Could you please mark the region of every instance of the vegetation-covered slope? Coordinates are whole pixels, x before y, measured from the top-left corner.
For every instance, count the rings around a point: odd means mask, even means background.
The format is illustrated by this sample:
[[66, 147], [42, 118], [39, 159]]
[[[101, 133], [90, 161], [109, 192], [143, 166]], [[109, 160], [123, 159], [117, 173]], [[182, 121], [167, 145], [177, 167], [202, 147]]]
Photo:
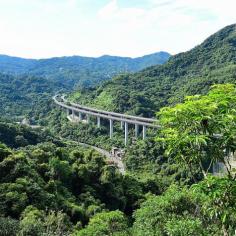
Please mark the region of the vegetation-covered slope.
[[168, 62], [163, 65], [151, 67], [146, 69], [141, 72], [134, 74], [126, 74], [115, 78], [111, 81], [105, 83], [97, 89], [91, 89], [87, 91], [80, 91], [72, 95], [73, 99], [83, 103], [113, 111], [126, 112], [147, 116], [154, 116], [154, 113], [162, 107], [166, 105], [182, 101], [184, 96], [199, 93], [204, 93], [208, 91], [210, 85], [217, 83], [222, 83], [229, 82], [234, 83], [236, 79], [236, 25], [230, 25], [216, 33], [207, 39], [200, 45], [189, 51], [172, 57]]
[[[52, 142], [51, 135], [41, 131], [37, 135], [34, 130], [16, 125], [0, 123], [0, 235], [8, 236], [74, 235], [74, 236], [103, 236], [103, 235], [127, 236], [234, 236], [236, 223], [236, 171], [228, 163], [236, 149], [236, 87], [230, 84], [214, 86], [207, 95], [187, 97], [184, 103], [175, 106], [164, 108], [158, 113], [161, 127], [155, 138], [140, 140], [126, 150], [124, 161], [126, 165], [126, 173], [122, 175], [115, 165], [106, 161], [104, 157], [92, 150], [79, 147], [78, 143], [68, 141], [74, 137], [80, 139], [79, 136], [86, 136], [89, 140], [93, 135], [102, 136], [100, 140], [106, 142], [102, 135], [108, 132], [105, 129], [85, 124], [68, 124], [64, 112], [62, 118], [60, 112], [56, 109], [52, 111], [49, 125], [54, 128], [55, 135], [62, 136], [63, 133], [68, 142]], [[152, 114], [154, 110], [163, 104], [172, 103], [180, 100], [185, 92], [194, 93], [195, 90], [204, 93], [208, 89], [209, 84], [235, 80], [235, 35], [232, 26], [226, 28], [196, 48], [200, 57], [200, 51], [205, 55], [205, 59], [194, 60], [190, 63], [191, 51], [175, 57], [174, 62], [171, 61], [166, 66], [156, 67], [135, 75], [123, 76], [82, 97], [78, 92], [75, 96], [83, 98], [85, 103], [88, 99], [96, 99], [92, 104], [105, 107], [109, 101], [113, 108], [121, 111], [135, 111], [140, 114], [141, 108], [144, 114]], [[46, 80], [35, 80], [36, 86], [24, 85], [18, 77], [14, 83], [15, 77], [3, 75], [4, 84], [10, 84], [11, 81], [15, 90], [21, 88], [19, 93], [25, 96], [32, 90], [32, 93], [42, 93], [41, 89], [48, 89], [46, 96], [51, 93], [51, 84]], [[226, 173], [220, 177], [210, 175], [213, 164], [220, 161], [226, 169]], [[5, 95], [13, 93], [11, 86], [3, 89]], [[82, 128], [84, 132], [77, 132], [76, 126]], [[187, 58], [178, 62], [177, 58], [182, 56]], [[88, 138], [87, 131], [93, 134]], [[48, 82], [44, 88], [40, 85]], [[28, 103], [36, 107], [34, 103]], [[178, 83], [183, 87], [178, 87]], [[119, 98], [124, 100], [114, 100]], [[181, 67], [176, 66], [180, 63]], [[192, 57], [195, 58], [195, 52]], [[214, 42], [214, 46], [210, 42]]]
[[15, 57], [13, 57], [5, 55], [0, 55], [0, 70], [2, 73], [6, 73], [15, 74], [25, 73], [28, 69], [29, 68], [33, 67], [35, 62], [31, 59], [27, 59]]
[[29, 127], [21, 125], [2, 122], [0, 122], [0, 143], [4, 143], [5, 144], [9, 147], [14, 148], [24, 147], [30, 145], [35, 145], [39, 143], [49, 141], [53, 141], [58, 142], [58, 140], [54, 139], [50, 132], [46, 131], [47, 130], [42, 131], [41, 129], [32, 129]]
[[114, 76], [122, 72], [135, 72], [150, 66], [164, 63], [170, 58], [170, 54], [163, 52], [159, 52], [142, 57], [132, 59], [127, 57], [104, 56], [97, 58], [76, 56], [68, 57], [62, 57], [36, 60], [19, 58], [0, 55], [0, 72], [11, 74], [30, 74], [39, 77], [43, 77], [55, 81], [63, 83], [67, 87], [71, 88], [75, 85], [88, 86], [95, 86], [98, 82], [109, 79]]
[[18, 118], [21, 116], [28, 116], [37, 120], [39, 120], [48, 112], [51, 99], [54, 93], [62, 89], [67, 90], [71, 90], [76, 85], [87, 86], [96, 85], [99, 81], [106, 80], [119, 73], [125, 71], [136, 71], [142, 69], [147, 66], [155, 64], [163, 63], [168, 59], [170, 55], [164, 52], [158, 53], [134, 59], [128, 58], [105, 56], [98, 58], [78, 57], [80, 56], [45, 59], [41, 60], [25, 59], [0, 55], [0, 107], [2, 117], [13, 119]]
[[38, 78], [31, 76], [15, 76], [0, 74], [0, 115], [5, 118], [12, 119], [18, 118], [22, 116], [28, 115], [35, 118], [37, 120], [41, 118], [49, 109], [49, 105], [51, 102], [51, 98], [53, 94], [57, 91], [62, 88], [61, 84], [53, 82], [43, 78]]
[[[26, 146], [22, 143], [17, 143], [18, 149], [11, 149], [2, 143], [11, 144], [21, 133], [27, 139], [34, 133], [32, 130], [17, 126], [2, 123], [0, 129], [3, 134], [0, 138], [0, 235], [9, 236], [40, 236], [44, 235], [87, 236], [119, 235], [126, 236], [168, 236], [206, 236], [234, 235], [236, 220], [236, 176], [234, 170], [227, 164], [236, 148], [236, 115], [235, 111], [236, 103], [236, 89], [234, 85], [227, 84], [213, 87], [206, 96], [191, 96], [185, 102], [174, 107], [162, 109], [160, 113], [161, 130], [154, 141], [142, 141], [128, 151], [125, 157], [127, 166], [126, 173], [122, 175], [114, 164], [106, 161], [104, 157], [92, 150], [79, 147], [77, 143], [71, 141], [54, 143], [39, 135], [40, 139], [32, 141], [37, 145]], [[221, 160], [228, 171], [224, 176], [218, 177], [209, 175], [212, 164]], [[3, 137], [7, 132], [11, 133], [9, 138]]]
[[[138, 202], [145, 200], [145, 192], [159, 193], [161, 189], [158, 178], [148, 179], [141, 181], [131, 176], [122, 176], [114, 165], [108, 164], [102, 156], [93, 150], [82, 148], [75, 144], [70, 142], [50, 142], [51, 135], [42, 131], [37, 134], [31, 129], [17, 125], [2, 123], [0, 125], [0, 235], [8, 236], [19, 235], [70, 235], [73, 230], [78, 231], [84, 227], [93, 216], [102, 217], [104, 222], [110, 223], [110, 219], [115, 222], [121, 217], [125, 223], [124, 227], [124, 231], [129, 231], [129, 227], [127, 218], [131, 217], [133, 210], [139, 206]], [[31, 146], [26, 146], [26, 142], [18, 142], [23, 139], [28, 142]], [[13, 147], [18, 149], [10, 149], [9, 146]], [[103, 229], [98, 228], [99, 231]]]

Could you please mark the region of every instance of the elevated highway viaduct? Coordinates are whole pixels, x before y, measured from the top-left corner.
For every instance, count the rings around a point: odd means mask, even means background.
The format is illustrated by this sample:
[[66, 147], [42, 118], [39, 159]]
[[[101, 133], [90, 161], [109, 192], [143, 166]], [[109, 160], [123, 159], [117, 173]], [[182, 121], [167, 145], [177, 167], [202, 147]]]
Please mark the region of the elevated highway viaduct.
[[126, 146], [128, 143], [128, 132], [129, 124], [134, 125], [135, 129], [135, 136], [137, 139], [139, 132], [139, 127], [142, 126], [142, 138], [145, 139], [146, 137], [146, 129], [149, 127], [158, 129], [160, 127], [158, 124], [158, 120], [143, 117], [128, 115], [120, 113], [106, 111], [97, 109], [71, 102], [66, 99], [64, 95], [61, 96], [56, 94], [53, 98], [54, 101], [59, 107], [63, 108], [67, 111], [68, 119], [74, 122], [81, 122], [85, 114], [88, 124], [91, 116], [96, 117], [97, 123], [97, 127], [100, 128], [101, 124], [101, 119], [105, 119], [109, 121], [110, 127], [109, 126], [110, 139], [113, 135], [114, 122], [117, 121], [121, 123], [121, 128], [124, 129], [124, 141]]

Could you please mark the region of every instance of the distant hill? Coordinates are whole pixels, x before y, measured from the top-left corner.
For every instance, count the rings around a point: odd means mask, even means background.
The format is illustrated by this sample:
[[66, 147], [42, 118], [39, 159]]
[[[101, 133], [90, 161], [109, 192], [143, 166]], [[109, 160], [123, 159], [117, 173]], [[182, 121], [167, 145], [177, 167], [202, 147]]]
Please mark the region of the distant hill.
[[184, 96], [201, 93], [206, 93], [212, 84], [231, 82], [229, 83], [236, 83], [236, 24], [226, 27], [211, 36], [198, 46], [187, 52], [179, 54], [170, 58], [168, 62], [163, 65], [155, 66], [146, 69], [138, 73], [122, 75], [115, 78], [111, 81], [105, 83], [96, 89], [92, 89], [85, 91], [80, 91], [71, 95], [71, 98], [85, 104], [110, 110], [146, 116], [153, 116], [161, 107], [179, 102], [183, 100]]
[[12, 57], [4, 55], [0, 55], [0, 73], [16, 75], [25, 75], [25, 74], [34, 76], [43, 77], [53, 81], [62, 83], [66, 87], [70, 89], [77, 85], [84, 87], [93, 86], [104, 80], [107, 80], [120, 73], [127, 72], [136, 72], [150, 66], [164, 63], [170, 58], [170, 54], [166, 52], [160, 52], [136, 58], [109, 56], [107, 55], [97, 58], [77, 56], [65, 57], [58, 57], [54, 58], [37, 60]]

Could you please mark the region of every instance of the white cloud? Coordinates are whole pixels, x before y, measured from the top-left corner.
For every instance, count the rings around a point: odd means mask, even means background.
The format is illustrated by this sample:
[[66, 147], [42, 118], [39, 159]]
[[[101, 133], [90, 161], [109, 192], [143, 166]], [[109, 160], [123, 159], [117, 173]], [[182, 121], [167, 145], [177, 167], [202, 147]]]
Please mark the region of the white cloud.
[[[76, 55], [98, 56], [104, 54], [108, 54], [128, 56], [138, 56], [161, 50], [165, 50], [174, 53], [187, 50], [191, 48], [202, 41], [211, 34], [225, 26], [236, 22], [236, 13], [235, 15], [236, 4], [235, 0], [145, 0], [133, 1], [129, 0], [129, 4], [124, 0], [6, 0], [0, 0], [0, 53], [29, 57], [45, 57], [67, 55]], [[137, 2], [143, 4], [135, 4]]]
[[[122, 42], [122, 37], [127, 38], [127, 44], [122, 44], [123, 48], [119, 50], [113, 50], [115, 53], [120, 51], [124, 54], [137, 56], [141, 50], [147, 53], [159, 50], [166, 50], [175, 53], [189, 49], [202, 41], [211, 34], [228, 24], [236, 23], [236, 15], [234, 12], [236, 2], [233, 0], [227, 0], [223, 1], [219, 0], [148, 0], [149, 4], [147, 8], [127, 7], [121, 7], [118, 0], [112, 0], [98, 12], [98, 18], [106, 21], [109, 29], [109, 35], [106, 41], [110, 48], [116, 48], [115, 44], [116, 40], [114, 39], [120, 37]], [[132, 38], [132, 44], [128, 41]]]
[[113, 0], [110, 2], [101, 9], [99, 10], [98, 14], [99, 16], [104, 18], [111, 17], [119, 11], [118, 4], [117, 6], [117, 1], [115, 0]]

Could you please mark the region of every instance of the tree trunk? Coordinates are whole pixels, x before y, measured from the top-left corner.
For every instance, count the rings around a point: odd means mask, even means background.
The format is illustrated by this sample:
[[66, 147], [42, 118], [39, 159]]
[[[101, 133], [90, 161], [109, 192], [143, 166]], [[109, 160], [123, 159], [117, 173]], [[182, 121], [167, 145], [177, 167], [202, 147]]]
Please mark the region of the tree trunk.
[[229, 235], [226, 228], [225, 227], [224, 223], [222, 226], [223, 235], [225, 236], [229, 236]]

